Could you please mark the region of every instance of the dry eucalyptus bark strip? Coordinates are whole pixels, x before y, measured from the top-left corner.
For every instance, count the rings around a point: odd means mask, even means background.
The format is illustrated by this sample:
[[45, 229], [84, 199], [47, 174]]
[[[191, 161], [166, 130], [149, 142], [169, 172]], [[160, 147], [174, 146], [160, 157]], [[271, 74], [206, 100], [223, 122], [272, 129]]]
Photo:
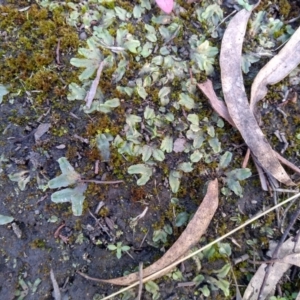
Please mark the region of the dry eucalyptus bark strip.
[[267, 141], [256, 120], [250, 108], [245, 90], [244, 85], [241, 67], [241, 62], [242, 46], [248, 20], [252, 12], [244, 9], [236, 14], [231, 20], [224, 34], [221, 47], [220, 58], [221, 75], [222, 87], [226, 104], [230, 115], [234, 123], [248, 146], [251, 150], [252, 154], [258, 161], [266, 172], [269, 173], [279, 181], [287, 185], [295, 185], [292, 181], [279, 162], [270, 145]]
[[[296, 248], [292, 237], [285, 241], [279, 249], [278, 256], [274, 259], [278, 261], [271, 265], [264, 263], [260, 266], [254, 275], [251, 279], [245, 291], [243, 296], [243, 300], [264, 300], [276, 289], [276, 285], [281, 278], [287, 270], [291, 268], [292, 264], [299, 265], [299, 263], [289, 261], [290, 255], [294, 255], [296, 257], [300, 257], [294, 253], [300, 254], [300, 243], [296, 244]], [[260, 289], [263, 283], [266, 272], [267, 267], [269, 267], [269, 275], [265, 283], [263, 292], [259, 297]], [[274, 260], [272, 257], [271, 261]]]
[[[178, 239], [166, 253], [157, 261], [143, 270], [143, 278], [147, 277], [167, 267], [173, 263], [178, 259], [187, 253], [188, 250], [193, 246], [198, 243], [201, 237], [206, 231], [218, 207], [218, 181], [215, 179], [209, 183], [206, 195], [200, 205], [194, 216]], [[140, 280], [138, 272], [130, 274], [126, 276], [107, 280], [94, 278], [90, 277], [83, 273], [76, 272], [86, 278], [98, 282], [125, 286], [131, 284]], [[150, 279], [153, 280], [166, 274], [161, 272], [157, 277]], [[168, 269], [166, 273], [171, 272]]]
[[290, 39], [278, 54], [273, 57], [258, 73], [255, 78], [252, 85], [251, 90], [250, 108], [254, 113], [257, 102], [264, 98], [268, 90], [266, 85], [275, 84], [283, 79], [294, 69], [300, 64], [300, 26], [294, 33]]

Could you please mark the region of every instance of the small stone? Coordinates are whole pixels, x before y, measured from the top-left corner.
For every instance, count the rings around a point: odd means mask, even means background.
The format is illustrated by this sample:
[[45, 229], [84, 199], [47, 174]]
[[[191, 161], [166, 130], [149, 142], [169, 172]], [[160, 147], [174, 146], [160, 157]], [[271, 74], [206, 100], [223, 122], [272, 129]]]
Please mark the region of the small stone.
[[63, 144], [56, 146], [57, 149], [65, 149], [66, 146]]
[[80, 33], [79, 38], [81, 40], [86, 40], [87, 38], [87, 36], [86, 31], [85, 33], [84, 31]]

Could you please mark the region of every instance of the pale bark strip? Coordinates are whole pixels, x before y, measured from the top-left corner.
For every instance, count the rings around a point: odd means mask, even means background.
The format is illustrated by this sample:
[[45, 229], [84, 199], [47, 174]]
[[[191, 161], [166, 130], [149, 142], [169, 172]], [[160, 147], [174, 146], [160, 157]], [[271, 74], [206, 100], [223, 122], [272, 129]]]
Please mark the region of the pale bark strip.
[[[206, 231], [218, 207], [218, 181], [215, 179], [209, 183], [206, 195], [200, 205], [194, 216], [187, 226], [183, 233], [181, 235], [168, 251], [157, 261], [145, 269], [143, 271], [143, 278], [147, 277], [167, 267], [173, 263], [178, 259], [187, 253], [188, 250], [197, 243], [198, 243], [201, 237]], [[80, 272], [76, 272], [86, 278], [98, 282], [125, 286], [131, 284], [140, 280], [138, 272], [126, 276], [108, 280], [93, 278], [86, 275]], [[161, 272], [157, 277], [150, 279], [153, 280], [166, 274]], [[165, 272], [169, 273], [170, 269]]]
[[248, 100], [245, 91], [241, 67], [241, 60], [242, 46], [248, 20], [252, 13], [243, 9], [232, 18], [225, 32], [223, 37], [220, 55], [221, 78], [223, 91], [226, 104], [230, 115], [234, 123], [241, 134], [244, 140], [265, 171], [269, 173], [279, 181], [287, 185], [294, 185], [294, 184], [281, 165], [278, 160], [260, 128], [249, 106]]
[[268, 91], [267, 86], [268, 85], [276, 84], [286, 77], [288, 74], [300, 64], [300, 26], [279, 53], [272, 58], [259, 72], [256, 76], [253, 82], [251, 89], [250, 109], [254, 112], [257, 102], [264, 98]]
[[[258, 269], [248, 285], [246, 290], [243, 296], [243, 300], [263, 300], [265, 299], [275, 290], [277, 282], [281, 279], [283, 275], [293, 264], [300, 265], [294, 262], [289, 262], [287, 256], [292, 255], [299, 258], [300, 247], [299, 243], [295, 245], [293, 238], [289, 238], [282, 246], [279, 250], [278, 256], [279, 260], [273, 264], [269, 266], [271, 269], [263, 292], [260, 299], [258, 299], [258, 295], [266, 272], [267, 263], [263, 263]], [[287, 262], [284, 262], [286, 258]], [[293, 254], [296, 252], [298, 254]]]

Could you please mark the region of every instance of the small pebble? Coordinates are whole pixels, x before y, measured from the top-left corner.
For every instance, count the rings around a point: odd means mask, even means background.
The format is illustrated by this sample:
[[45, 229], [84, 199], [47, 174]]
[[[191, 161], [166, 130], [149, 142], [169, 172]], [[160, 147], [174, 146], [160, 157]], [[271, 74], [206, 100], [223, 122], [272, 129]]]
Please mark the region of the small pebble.
[[19, 239], [22, 237], [22, 232], [18, 225], [14, 222], [12, 224], [12, 228], [14, 232]]
[[56, 146], [57, 149], [64, 149], [66, 146], [63, 144]]
[[80, 33], [79, 38], [81, 40], [86, 40], [87, 38], [87, 36], [86, 31], [85, 33], [84, 31]]

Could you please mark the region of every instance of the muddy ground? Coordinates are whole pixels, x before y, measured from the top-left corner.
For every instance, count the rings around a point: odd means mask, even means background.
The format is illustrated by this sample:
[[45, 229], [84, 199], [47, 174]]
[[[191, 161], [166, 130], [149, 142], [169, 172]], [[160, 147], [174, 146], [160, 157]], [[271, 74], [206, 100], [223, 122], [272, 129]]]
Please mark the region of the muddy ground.
[[[173, 244], [184, 229], [186, 225], [175, 227], [176, 215], [184, 211], [190, 217], [204, 198], [207, 183], [216, 176], [223, 185], [222, 175], [216, 171], [216, 165], [196, 170], [187, 177], [182, 177], [181, 188], [176, 196], [178, 202], [170, 202], [174, 197], [166, 180], [166, 173], [163, 168], [157, 169], [155, 174], [145, 186], [138, 186], [134, 177], [125, 172], [132, 162], [139, 163], [135, 157], [132, 161], [118, 161], [117, 165], [101, 161], [101, 155], [87, 140], [93, 137], [104, 122], [102, 129], [107, 126], [121, 128], [120, 114], [134, 108], [134, 104], [126, 101], [115, 111], [108, 115], [98, 112], [88, 115], [81, 110], [79, 102], [66, 100], [68, 85], [77, 74], [77, 69], [70, 65], [70, 59], [76, 55], [78, 45], [85, 45], [85, 39], [80, 39], [80, 30], [70, 29], [76, 36], [62, 50], [61, 64], [57, 63], [55, 55], [56, 38], [51, 47], [51, 57], [34, 66], [29, 65], [30, 57], [36, 49], [41, 52], [43, 47], [38, 40], [28, 42], [27, 57], [21, 60], [17, 36], [26, 33], [29, 40], [31, 31], [19, 30], [23, 24], [41, 9], [34, 1], [0, 1], [1, 18], [0, 39], [0, 83], [10, 85], [11, 94], [5, 97], [0, 107], [0, 214], [14, 217], [14, 221], [0, 227], [0, 300], [25, 299], [40, 300], [53, 299], [53, 285], [50, 279], [51, 268], [62, 292], [62, 299], [100, 299], [119, 289], [108, 284], [101, 284], [90, 281], [77, 274], [78, 270], [93, 277], [102, 278], [114, 278], [138, 270], [139, 261], [146, 266], [157, 260]], [[250, 164], [253, 176], [243, 183], [244, 195], [241, 199], [232, 193], [226, 197], [220, 193], [220, 206], [205, 236], [197, 246], [203, 245], [234, 228], [241, 221], [273, 203], [272, 195], [261, 190], [254, 166]], [[61, 173], [57, 160], [65, 156], [74, 168], [87, 180], [124, 180], [121, 184], [103, 185], [89, 182], [82, 214], [79, 218], [74, 216], [69, 203], [54, 204], [51, 200], [52, 190], [38, 189], [37, 175], [46, 182]], [[221, 269], [226, 261], [224, 257], [217, 255], [211, 259], [203, 259], [200, 273], [194, 260], [190, 260], [178, 266], [182, 276], [179, 280], [165, 276], [155, 282], [159, 285], [160, 299], [168, 300], [183, 299], [225, 299], [223, 292], [213, 288], [209, 297], [200, 296], [198, 287], [178, 286], [178, 282], [191, 282], [199, 273], [211, 275], [211, 270]], [[226, 241], [232, 248], [231, 261], [247, 253], [262, 261], [271, 239], [278, 239], [282, 234], [276, 223], [275, 214], [270, 214], [253, 226], [249, 226]], [[299, 133], [300, 119], [300, 100], [287, 105], [284, 110], [288, 115], [286, 119], [276, 109], [276, 101], [272, 98], [277, 92], [275, 87], [268, 99], [269, 106], [261, 108], [264, 132], [276, 150], [280, 152], [285, 145], [272, 136], [276, 129], [285, 131], [291, 140]], [[226, 123], [220, 139], [224, 150], [232, 151], [236, 158], [234, 166], [239, 167], [247, 150], [238, 132]], [[241, 290], [245, 288], [258, 266], [243, 261], [243, 266], [234, 267]], [[280, 284], [290, 294], [300, 289], [299, 269], [295, 268], [292, 281], [284, 278]], [[10, 180], [8, 176], [26, 170], [31, 177], [24, 191], [19, 190], [18, 183]], [[295, 138], [284, 156], [296, 165], [300, 165], [299, 144]], [[162, 229], [165, 225], [171, 226], [174, 232], [168, 236], [165, 243], [152, 241], [154, 230]], [[129, 246], [130, 250], [118, 259], [115, 252], [108, 250], [107, 245], [118, 243]], [[43, 64], [58, 76], [54, 79], [43, 73], [33, 81], [26, 81], [44, 68]], [[197, 94], [208, 117], [214, 113], [203, 96], [198, 90]], [[50, 128], [39, 139], [34, 135], [40, 124], [50, 124]], [[235, 299], [235, 287], [230, 272], [226, 278], [230, 283], [230, 295], [227, 299]], [[134, 227], [131, 221], [145, 210], [148, 206], [147, 214]], [[180, 156], [175, 154], [167, 158], [166, 165], [171, 167]], [[47, 16], [39, 16], [39, 22], [55, 19], [50, 11]], [[300, 8], [296, 1], [287, 1], [295, 10]], [[142, 299], [152, 299], [152, 295], [144, 290]], [[249, 82], [260, 66], [256, 65], [249, 77]], [[95, 161], [99, 161], [99, 173], [95, 174]], [[233, 10], [230, 6], [223, 7], [227, 15]], [[114, 299], [135, 299], [131, 296], [119, 296]], [[283, 17], [289, 19], [294, 16], [292, 10]], [[293, 86], [294, 91], [299, 97], [300, 86]], [[258, 243], [250, 246], [244, 240], [254, 240]], [[274, 232], [261, 231], [260, 227], [271, 228]], [[64, 33], [57, 28], [57, 34], [64, 38]], [[118, 157], [117, 151], [112, 149], [112, 157]], [[291, 172], [293, 180], [298, 181], [298, 177]], [[59, 28], [67, 26], [57, 21]], [[215, 73], [215, 81], [219, 82], [219, 75]], [[280, 199], [287, 198], [288, 194], [282, 194]], [[138, 103], [140, 113], [144, 107]], [[292, 233], [300, 227], [298, 222]], [[4, 18], [11, 18], [6, 24]], [[300, 23], [291, 24], [296, 28]], [[219, 84], [215, 85], [220, 93]], [[102, 207], [96, 210], [100, 202]]]

